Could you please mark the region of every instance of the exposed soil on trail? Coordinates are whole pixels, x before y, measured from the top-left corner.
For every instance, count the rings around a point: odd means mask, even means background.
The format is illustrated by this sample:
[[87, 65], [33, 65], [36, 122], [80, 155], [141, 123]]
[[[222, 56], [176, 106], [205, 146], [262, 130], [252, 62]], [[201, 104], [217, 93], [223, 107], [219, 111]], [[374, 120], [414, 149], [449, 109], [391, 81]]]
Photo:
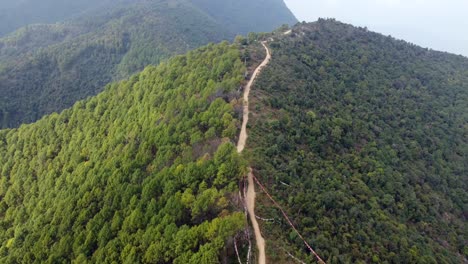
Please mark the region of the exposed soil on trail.
[[238, 153], [242, 152], [245, 147], [246, 141], [248, 136], [247, 133], [247, 125], [249, 117], [249, 96], [251, 88], [256, 78], [261, 71], [262, 68], [266, 66], [269, 62], [271, 58], [271, 55], [269, 50], [264, 41], [262, 44], [266, 50], [267, 54], [264, 60], [255, 70], [250, 80], [246, 86], [244, 90], [244, 94], [243, 97], [244, 101], [243, 110], [243, 119], [241, 131], [238, 142], [237, 147]]
[[[265, 241], [262, 235], [257, 221], [255, 215], [255, 200], [256, 196], [252, 170], [253, 169], [249, 168], [248, 181], [248, 186], [247, 193], [245, 199], [247, 206], [248, 213], [255, 233], [256, 244], [259, 252], [258, 261], [259, 264], [266, 264], [265, 247]], [[244, 150], [247, 138], [247, 125], [249, 117], [249, 96], [251, 87], [259, 73], [261, 72], [262, 68], [266, 66], [269, 62], [271, 58], [270, 52], [267, 46], [266, 47], [266, 42], [261, 42], [266, 51], [266, 56], [262, 63], [256, 68], [250, 80], [246, 86], [244, 92], [244, 98], [243, 119], [241, 131], [237, 145], [237, 149], [239, 153]]]

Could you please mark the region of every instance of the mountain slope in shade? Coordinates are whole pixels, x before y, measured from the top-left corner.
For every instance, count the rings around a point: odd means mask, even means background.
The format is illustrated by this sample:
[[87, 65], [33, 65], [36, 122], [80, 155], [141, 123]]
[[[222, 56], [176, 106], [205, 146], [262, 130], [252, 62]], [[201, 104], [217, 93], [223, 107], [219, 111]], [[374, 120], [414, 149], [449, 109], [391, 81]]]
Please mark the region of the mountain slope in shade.
[[0, 3], [0, 36], [1, 36], [14, 31], [19, 28], [30, 24], [45, 23], [52, 23], [64, 20], [80, 14], [111, 2], [111, 0], [102, 0], [98, 1], [92, 0], [82, 0], [78, 1], [62, 0], [44, 0], [40, 1], [32, 0], [2, 0]]
[[[21, 27], [33, 24], [53, 23], [72, 19], [87, 13], [96, 11], [102, 8], [108, 8], [118, 5], [125, 5], [137, 1], [133, 0], [103, 0], [99, 1], [89, 0], [74, 1], [70, 0], [45, 0], [41, 1], [29, 0], [3, 0], [0, 4], [0, 36], [10, 33]], [[192, 3], [214, 17], [229, 29], [239, 33], [246, 34], [253, 31], [271, 31], [283, 24], [295, 24], [297, 20], [282, 0], [258, 0], [252, 1], [238, 0], [240, 1], [226, 0], [221, 1], [213, 0], [186, 0], [185, 2]], [[146, 0], [136, 0], [140, 2], [151, 2]]]
[[295, 25], [298, 21], [286, 5], [283, 0], [258, 0], [254, 1], [246, 0], [225, 0], [221, 1], [205, 0], [191, 0], [197, 6], [198, 6], [222, 24], [225, 29], [245, 35], [250, 32], [270, 32], [284, 24]]
[[244, 214], [239, 211], [235, 196], [239, 179], [246, 171], [245, 163], [237, 153], [234, 144], [239, 124], [235, 110], [241, 103], [236, 92], [242, 81], [245, 68], [240, 59], [240, 51], [235, 47], [225, 44], [211, 45], [170, 60], [157, 67], [151, 67], [125, 81], [108, 85], [105, 91], [95, 97], [77, 103], [60, 114], [52, 114], [33, 124], [24, 125], [17, 129], [0, 130], [0, 263], [218, 263], [233, 256], [232, 238], [246, 226]]
[[[273, 58], [252, 89], [250, 135], [247, 145], [251, 152], [254, 172], [284, 208], [301, 233], [327, 263], [467, 263], [468, 145], [467, 139], [468, 129], [468, 58], [433, 51], [331, 20], [321, 20], [315, 23], [297, 25], [289, 35], [273, 36], [275, 40], [269, 42]], [[262, 230], [269, 245], [267, 254], [271, 263], [292, 263], [287, 252], [310, 264], [315, 260], [301, 240], [266, 196], [259, 196], [261, 200], [257, 202], [258, 215], [276, 221], [263, 223]]]
[[[265, 16], [258, 7], [262, 0], [249, 1], [242, 10], [237, 2], [208, 1], [202, 2], [183, 0], [158, 0], [154, 1], [138, 0], [136, 1], [105, 1], [92, 8], [84, 9], [80, 16], [62, 23], [30, 25], [0, 39], [0, 127], [16, 127], [23, 123], [32, 122], [47, 114], [69, 107], [76, 101], [98, 93], [104, 85], [111, 81], [125, 78], [151, 64], [157, 64], [162, 60], [212, 42], [218, 42], [225, 39], [233, 39], [237, 34], [258, 30], [272, 30], [277, 25], [296, 22], [281, 0], [267, 6], [273, 9]], [[229, 13], [229, 23], [218, 15]]]

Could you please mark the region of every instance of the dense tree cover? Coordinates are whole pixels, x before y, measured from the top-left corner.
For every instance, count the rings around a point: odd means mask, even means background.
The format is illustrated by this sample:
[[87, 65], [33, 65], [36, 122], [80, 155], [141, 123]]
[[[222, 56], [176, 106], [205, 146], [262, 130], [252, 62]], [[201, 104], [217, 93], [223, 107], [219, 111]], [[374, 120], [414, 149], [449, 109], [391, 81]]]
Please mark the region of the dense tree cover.
[[232, 248], [232, 237], [246, 225], [244, 214], [237, 212], [233, 197], [237, 192], [237, 182], [246, 170], [246, 164], [237, 153], [234, 143], [239, 124], [236, 110], [241, 102], [237, 90], [243, 79], [244, 68], [238, 49], [226, 43], [210, 45], [163, 63], [157, 67], [151, 66], [128, 80], [108, 85], [103, 93], [78, 103], [61, 113], [47, 116], [35, 123], [15, 129], [0, 130], [0, 263], [218, 263], [225, 248]]
[[[468, 149], [468, 58], [427, 50], [408, 43], [330, 20], [320, 20], [315, 23], [297, 25], [290, 36], [273, 36], [276, 40], [270, 42], [273, 55], [272, 62], [263, 72], [253, 90], [253, 119], [250, 124], [249, 144], [255, 173], [267, 186], [273, 195], [284, 207], [306, 239], [328, 263], [462, 263], [467, 261]], [[281, 214], [264, 195], [257, 213], [264, 218], [275, 218], [276, 222], [264, 222], [263, 228], [272, 262], [279, 263], [292, 261], [285, 252], [289, 252], [308, 262], [314, 261], [303, 243], [282, 218]]]
[[[272, 11], [258, 17], [259, 9], [248, 7], [257, 5], [260, 0], [250, 1], [241, 6], [212, 0], [199, 3], [187, 0], [108, 0], [88, 7], [83, 3], [83, 14], [66, 22], [49, 25], [29, 25], [5, 37], [0, 39], [0, 128], [16, 127], [23, 123], [33, 122], [46, 114], [72, 106], [76, 101], [97, 94], [105, 84], [127, 77], [151, 64], [155, 65], [173, 55], [181, 54], [210, 42], [217, 42], [227, 39], [233, 39], [237, 34], [260, 29], [271, 30], [275, 25], [293, 21], [289, 16], [282, 14], [289, 10], [281, 3], [270, 4]], [[220, 7], [224, 13], [230, 13], [228, 22], [215, 14], [220, 14]], [[52, 3], [40, 3], [45, 6]], [[249, 13], [242, 10], [249, 9]], [[251, 23], [253, 19], [258, 23]]]

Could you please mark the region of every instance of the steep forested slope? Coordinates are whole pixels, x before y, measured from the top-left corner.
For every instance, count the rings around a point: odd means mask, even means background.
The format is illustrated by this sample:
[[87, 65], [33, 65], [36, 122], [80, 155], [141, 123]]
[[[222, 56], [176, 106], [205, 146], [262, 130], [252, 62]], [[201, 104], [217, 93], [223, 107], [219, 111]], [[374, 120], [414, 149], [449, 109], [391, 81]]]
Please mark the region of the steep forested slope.
[[[264, 70], [253, 90], [252, 108], [254, 113], [248, 144], [251, 150], [254, 172], [284, 207], [306, 239], [328, 263], [462, 263], [467, 261], [468, 147], [468, 58], [432, 51], [358, 28], [332, 21], [321, 20], [317, 23], [297, 25], [289, 36], [275, 36], [276, 41], [270, 41], [273, 57], [269, 67]], [[289, 252], [308, 262], [314, 261], [301, 241], [267, 198], [263, 196], [263, 205], [257, 213], [263, 218], [275, 218], [275, 222], [263, 222], [271, 263], [293, 262], [285, 252]]]
[[[80, 16], [63, 23], [44, 25], [29, 25], [5, 37], [0, 39], [0, 127], [16, 127], [23, 123], [28, 123], [36, 120], [45, 114], [64, 109], [78, 100], [97, 93], [108, 82], [126, 77], [150, 64], [155, 64], [175, 54], [179, 54], [211, 42], [218, 42], [224, 39], [233, 39], [236, 34], [259, 30], [271, 30], [277, 25], [296, 21], [281, 1], [268, 4], [271, 11], [266, 15], [257, 8], [261, 0], [250, 1], [241, 6], [212, 0], [202, 2], [183, 0], [157, 0], [153, 1], [141, 0], [108, 0], [83, 9]], [[227, 20], [218, 14], [226, 14]]]
[[239, 123], [235, 111], [239, 103], [237, 90], [243, 78], [244, 68], [238, 49], [225, 43], [218, 45], [211, 45], [170, 60], [157, 67], [151, 67], [125, 81], [108, 85], [103, 93], [84, 101], [77, 102], [71, 109], [45, 117], [36, 123], [22, 126], [18, 129], [0, 130], [0, 263], [122, 263], [218, 263], [227, 252], [225, 248], [231, 249], [232, 237], [246, 225], [243, 213], [236, 213], [233, 193], [237, 193], [237, 181], [245, 173], [245, 164], [238, 155], [233, 144]]

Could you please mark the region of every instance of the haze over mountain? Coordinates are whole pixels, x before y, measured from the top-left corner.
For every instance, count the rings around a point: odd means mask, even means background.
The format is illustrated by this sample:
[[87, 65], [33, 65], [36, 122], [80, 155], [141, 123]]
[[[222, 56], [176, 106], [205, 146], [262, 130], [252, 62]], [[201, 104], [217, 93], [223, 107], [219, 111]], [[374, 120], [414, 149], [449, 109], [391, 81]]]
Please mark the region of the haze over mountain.
[[19, 28], [30, 24], [45, 23], [52, 23], [64, 20], [82, 13], [107, 4], [111, 2], [111, 0], [99, 0], [101, 1], [89, 0], [72, 1], [66, 0], [44, 0], [40, 1], [30, 0], [2, 0], [0, 3], [0, 36], [7, 34]]
[[[282, 0], [257, 0], [253, 1], [241, 0], [236, 1], [232, 0], [215, 1], [213, 0], [171, 0], [167, 3], [174, 5], [181, 2], [192, 3], [217, 20], [217, 22], [223, 25], [227, 31], [231, 30], [234, 34], [246, 34], [250, 32], [255, 32], [270, 31], [278, 27], [283, 24], [293, 24], [297, 22], [293, 14], [291, 13]], [[3, 0], [0, 4], [0, 36], [4, 35], [24, 26], [35, 24], [53, 23], [68, 20], [79, 17], [87, 13], [111, 8], [117, 5], [126, 5], [138, 2], [142, 3], [159, 2], [162, 1], [136, 0], [82, 0], [78, 1], [68, 0], [45, 0], [41, 1], [29, 0]]]
[[193, 3], [201, 8], [214, 18], [225, 28], [231, 31], [244, 34], [245, 35], [250, 32], [270, 32], [277, 28], [283, 24], [293, 25], [298, 22], [293, 13], [288, 8], [282, 0], [258, 0], [254, 1], [248, 0], [224, 0], [220, 1], [206, 0], [192, 0]]
[[241, 83], [245, 69], [237, 48], [225, 43], [206, 47], [175, 58], [156, 67], [151, 67], [125, 81], [107, 86], [106, 90], [97, 96], [77, 103], [71, 109], [45, 117], [36, 123], [11, 130], [0, 130], [0, 263], [71, 263], [186, 263], [215, 263], [229, 255], [225, 248], [232, 248], [232, 238], [246, 226], [244, 216], [236, 202], [237, 182], [245, 171], [245, 164], [232, 143], [236, 137], [238, 121], [234, 112], [240, 101], [235, 100], [236, 90]]
[[[80, 16], [62, 23], [29, 25], [0, 39], [0, 127], [14, 127], [37, 120], [45, 114], [61, 110], [72, 105], [76, 101], [98, 93], [110, 81], [124, 78], [150, 64], [157, 64], [162, 60], [211, 42], [218, 42], [225, 39], [231, 40], [238, 34], [246, 34], [251, 31], [270, 31], [284, 23], [296, 23], [295, 18], [281, 1], [269, 4], [269, 12], [257, 12], [265, 2], [261, 0], [249, 1], [233, 1], [228, 4], [219, 5], [218, 1], [159, 0], [155, 1], [137, 0], [139, 1], [106, 1], [96, 5], [82, 3]], [[40, 13], [46, 11], [39, 9], [33, 11]]]

